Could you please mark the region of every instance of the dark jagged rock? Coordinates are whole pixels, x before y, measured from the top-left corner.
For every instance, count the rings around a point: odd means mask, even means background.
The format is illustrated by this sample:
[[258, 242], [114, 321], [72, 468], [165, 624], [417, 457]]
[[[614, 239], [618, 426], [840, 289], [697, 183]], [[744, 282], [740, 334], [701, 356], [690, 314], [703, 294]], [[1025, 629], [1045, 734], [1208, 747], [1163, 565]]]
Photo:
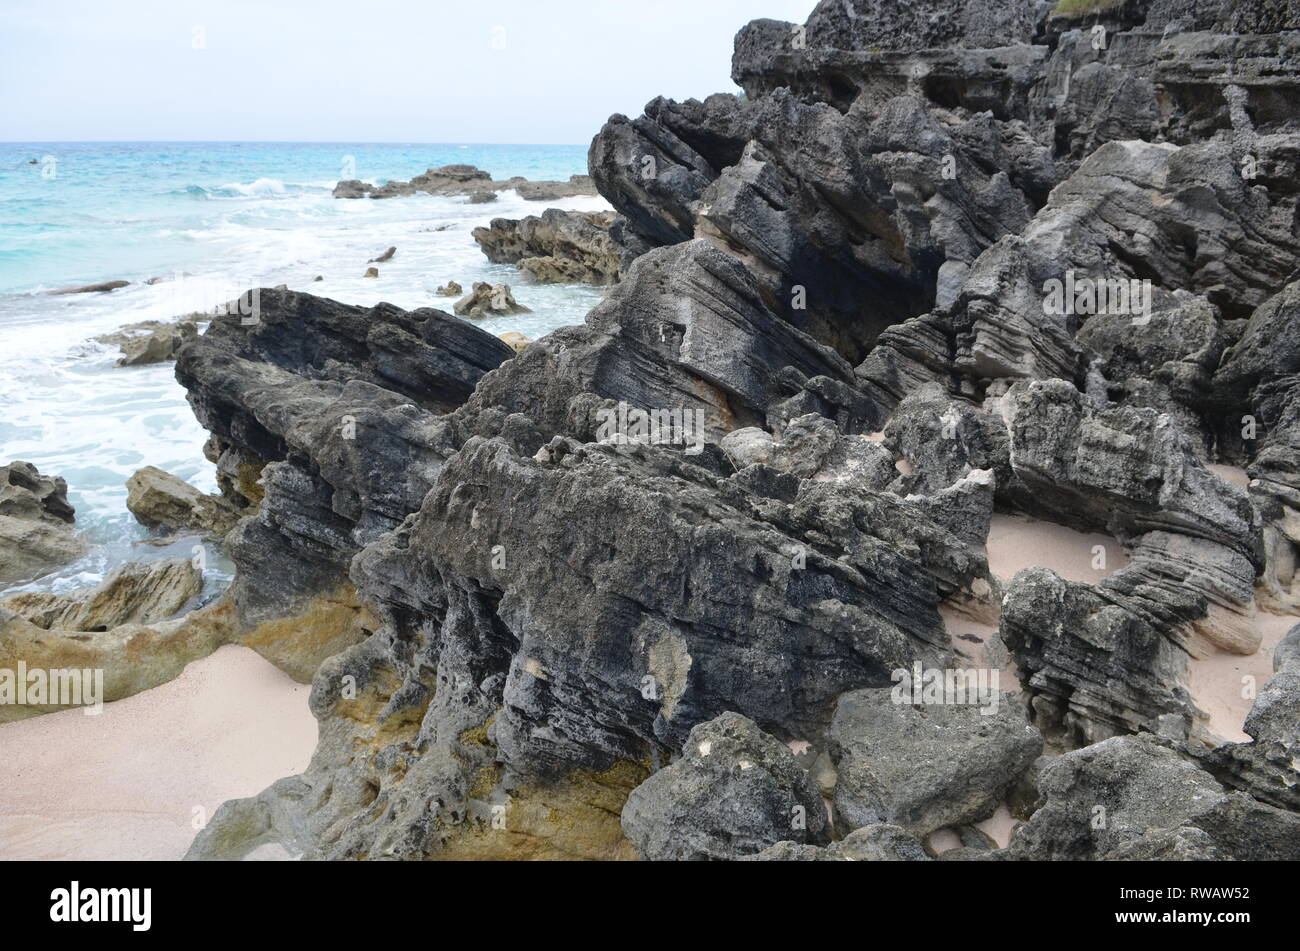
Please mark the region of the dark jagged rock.
[[657, 99], [634, 124], [616, 116], [592, 143], [591, 162], [603, 194], [627, 217], [630, 226], [649, 244], [673, 244], [699, 234], [724, 244], [748, 261], [788, 320], [853, 359], [859, 359], [885, 326], [926, 310], [933, 302], [935, 279], [946, 261], [969, 263], [998, 236], [1020, 230], [1056, 179], [1045, 152], [1019, 129], [980, 116], [965, 121], [928, 111], [919, 100], [901, 95], [878, 109], [840, 112], [777, 92], [761, 104], [745, 106], [726, 96], [680, 105]]
[[1192, 748], [1204, 766], [1226, 785], [1246, 791], [1259, 800], [1293, 812], [1300, 812], [1300, 626], [1296, 626], [1279, 644], [1274, 655], [1274, 675], [1260, 691], [1242, 728], [1251, 742], [1225, 744], [1206, 752]]
[[[507, 343], [432, 308], [408, 312], [386, 304], [363, 309], [301, 294], [263, 289], [254, 317], [222, 316], [178, 355], [177, 374], [201, 423], [213, 433], [223, 490], [237, 507], [258, 506], [255, 516], [244, 520], [229, 538], [229, 549], [239, 571], [233, 590], [244, 632], [300, 612], [324, 612], [320, 632], [301, 629], [301, 636], [325, 639], [333, 649], [355, 640], [365, 617], [355, 604], [346, 572], [355, 552], [418, 508], [442, 460], [453, 451], [438, 420], [466, 398], [483, 374], [514, 355]], [[317, 663], [319, 650], [308, 650]]]
[[827, 102], [844, 112], [859, 100], [878, 103], [906, 88], [940, 106], [1025, 121], [1036, 140], [1050, 144], [1064, 174], [1106, 142], [1127, 139], [1186, 143], [1205, 140], [1222, 131], [1244, 136], [1297, 130], [1293, 113], [1284, 103], [1296, 89], [1299, 41], [1287, 15], [1263, 10], [1268, 5], [1171, 0], [1084, 4], [1048, 17], [1055, 8], [1047, 2], [966, 3], [956, 12], [927, 1], [901, 6], [872, 2], [871, 8], [889, 8], [878, 15], [861, 14], [862, 5], [824, 0], [803, 27], [771, 20], [756, 20], [737, 34], [731, 75], [753, 101], [786, 87], [804, 99]]
[[1255, 310], [1236, 343], [1227, 351], [1213, 379], [1213, 399], [1231, 435], [1240, 437], [1241, 452], [1249, 456], [1250, 494], [1263, 526], [1263, 543], [1267, 566], [1263, 582], [1263, 600], [1272, 607], [1288, 612], [1300, 608], [1300, 594], [1295, 585], [1297, 554], [1300, 550], [1300, 441], [1300, 349], [1296, 348], [1300, 327], [1300, 283], [1291, 283]]
[[756, 854], [781, 841], [813, 846], [829, 842], [829, 826], [819, 793], [805, 771], [796, 762], [788, 747], [760, 730], [752, 721], [735, 714], [726, 714], [692, 729], [679, 760], [657, 772], [630, 794], [622, 813], [622, 826], [642, 857], [651, 860], [731, 859]]
[[1039, 860], [1153, 859], [1294, 860], [1300, 853], [1300, 816], [1259, 802], [1242, 793], [1227, 793], [1209, 774], [1184, 757], [1148, 737], [1118, 737], [1058, 758], [1043, 770], [1040, 781], [1045, 803], [1013, 835], [1009, 850], [1012, 858]]
[[1006, 494], [1024, 508], [1085, 529], [1106, 531], [1134, 547], [1131, 563], [1096, 586], [1069, 583], [1040, 568], [1020, 573], [1005, 596], [1001, 635], [1016, 660], [1042, 730], [1053, 735], [1063, 730], [1073, 743], [1140, 729], [1156, 730], [1159, 716], [1174, 713], [1190, 721], [1197, 713], [1180, 685], [1188, 654], [1202, 656], [1214, 647], [1248, 655], [1258, 648], [1260, 634], [1254, 623], [1253, 583], [1260, 564], [1259, 538], [1247, 494], [1207, 471], [1170, 418], [1150, 411], [1096, 405], [1063, 380], [1015, 386], [1007, 397], [1013, 481]]
[[[598, 268], [561, 266], [551, 244], [528, 256], [552, 213], [482, 236], [505, 259], [622, 278], [585, 320], [513, 350], [440, 313], [272, 297], [271, 330], [223, 325], [183, 350], [177, 369], [205, 426], [224, 492], [248, 514], [233, 537], [237, 602], [268, 642], [318, 668], [311, 699], [322, 742], [307, 772], [222, 808], [194, 843], [191, 858], [236, 857], [271, 840], [312, 858], [691, 857], [921, 859], [919, 836], [952, 825], [963, 843], [942, 858], [1294, 858], [1295, 682], [1288, 641], [1238, 744], [1210, 737], [1186, 685], [1190, 657], [1258, 648], [1253, 586], [1262, 567], [1269, 596], [1286, 608], [1300, 539], [1300, 368], [1288, 364], [1295, 273], [1300, 40], [1277, 30], [1288, 16], [1277, 3], [1179, 0], [1057, 7], [1029, 0], [899, 4], [822, 2], [805, 28], [759, 20], [738, 34], [733, 69], [747, 96], [650, 102], [641, 118], [612, 117], [589, 150], [591, 177], [616, 210]], [[1016, 664], [1028, 715], [938, 706], [866, 708], [862, 697], [887, 694], [893, 671], [964, 657], [942, 620], [950, 608], [993, 615], [1001, 601], [1000, 639]], [[983, 551], [995, 504], [1122, 540], [1130, 563], [1094, 586], [1030, 568], [1002, 592]], [[1139, 313], [1045, 308], [1052, 280], [1139, 281]], [[1005, 851], [970, 826], [1003, 802], [1027, 823]], [[425, 179], [424, 190], [496, 191], [483, 172], [468, 168]], [[826, 846], [817, 794], [833, 794], [848, 838]], [[1250, 495], [1213, 476], [1202, 460], [1249, 464]], [[738, 750], [704, 755], [697, 737], [730, 723]], [[282, 623], [326, 599], [347, 624]], [[1051, 761], [1037, 756], [1044, 736], [1057, 748], [1093, 744]], [[326, 633], [314, 651], [294, 642], [286, 629]], [[632, 409], [670, 426], [628, 432]], [[783, 821], [799, 805], [806, 828]]]
[[[769, 308], [759, 285], [739, 262], [704, 240], [652, 251], [636, 261], [631, 271], [588, 316], [585, 327], [562, 329], [534, 343], [504, 370], [487, 378], [465, 410], [477, 419], [503, 419], [511, 413], [527, 414], [546, 436], [563, 433], [584, 439], [596, 437], [595, 413], [605, 399], [645, 410], [662, 409], [704, 414], [703, 429], [713, 441], [733, 428], [762, 424], [771, 406], [791, 395], [792, 386], [781, 371], [791, 366], [805, 377], [828, 376], [851, 384], [853, 371], [843, 359], [787, 323]], [[495, 435], [495, 431], [472, 424], [469, 431]]]
[[701, 103], [693, 99], [681, 104], [660, 97], [647, 104], [644, 116], [633, 121], [619, 114], [611, 118], [590, 145], [588, 163], [593, 180], [600, 192], [626, 220], [630, 231], [651, 247], [678, 243], [694, 237], [694, 211], [706, 187], [716, 179], [721, 169], [737, 161], [754, 128], [744, 105], [734, 96], [717, 93]]
[[950, 397], [941, 385], [926, 384], [914, 389], [898, 407], [884, 431], [884, 443], [891, 451], [907, 460], [914, 474], [900, 479], [902, 489], [928, 495], [948, 487], [975, 470], [992, 470], [999, 486], [1006, 486], [1011, 480], [1010, 438], [1004, 421], [999, 417], [983, 412], [970, 404]]
[[1120, 408], [1095, 403], [1064, 380], [1050, 380], [1018, 385], [1009, 392], [1003, 410], [1010, 429], [1010, 466], [1018, 485], [1007, 487], [1025, 509], [1086, 530], [1102, 530], [1128, 542], [1151, 531], [1168, 531], [1222, 545], [1256, 561], [1260, 555], [1247, 493], [1210, 473], [1193, 451], [1186, 436], [1168, 417], [1147, 409]]
[[[470, 441], [443, 469], [419, 516], [399, 537], [371, 548], [368, 558], [427, 558], [448, 574], [491, 593], [500, 622], [518, 638], [495, 728], [498, 745], [515, 768], [532, 772], [578, 767], [606, 770], [614, 757], [640, 758], [650, 749], [678, 749], [691, 727], [728, 709], [793, 730], [814, 731], [829, 718], [832, 698], [851, 684], [885, 683], [890, 671], [918, 656], [941, 654], [947, 645], [935, 612], [942, 580], [955, 587], [984, 570], [976, 553], [889, 495], [862, 499], [853, 484], [810, 483], [792, 507], [750, 496], [668, 449], [636, 446], [591, 446], [556, 439], [533, 458], [515, 454], [502, 440]], [[745, 644], [717, 639], [717, 631], [749, 630]], [[511, 516], [487, 503], [500, 496], [514, 499]], [[835, 551], [819, 551], [816, 537], [837, 538]], [[657, 685], [651, 700], [642, 695], [647, 676]], [[625, 528], [611, 537], [600, 526], [616, 524]], [[649, 577], [634, 566], [662, 566]]]
[[1015, 698], [986, 683], [987, 694], [979, 694], [972, 679], [969, 698], [964, 690], [959, 701], [916, 704], [895, 695], [898, 688], [862, 689], [840, 696], [831, 728], [831, 752], [838, 774], [834, 797], [836, 830], [843, 834], [874, 823], [896, 824], [921, 839], [939, 829], [987, 819], [1043, 750], [1042, 738], [1026, 719], [1024, 709]]

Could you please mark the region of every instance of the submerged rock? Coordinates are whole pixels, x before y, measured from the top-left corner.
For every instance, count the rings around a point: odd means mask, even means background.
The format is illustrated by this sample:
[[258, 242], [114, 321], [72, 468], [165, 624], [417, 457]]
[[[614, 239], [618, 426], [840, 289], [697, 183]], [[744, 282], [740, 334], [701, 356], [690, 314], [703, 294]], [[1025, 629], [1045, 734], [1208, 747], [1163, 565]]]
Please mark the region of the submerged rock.
[[473, 166], [458, 164], [430, 169], [407, 182], [393, 181], [377, 186], [357, 180], [339, 181], [333, 191], [333, 197], [349, 199], [371, 198], [378, 199], [413, 195], [421, 192], [441, 196], [467, 195], [480, 200], [495, 200], [496, 192], [513, 188], [525, 200], [553, 200], [561, 198], [595, 194], [595, 188], [589, 176], [573, 175], [567, 182], [531, 181], [518, 177], [502, 181], [493, 181], [489, 173]]
[[47, 294], [54, 296], [85, 293], [108, 292], [126, 286], [131, 282], [124, 280], [113, 280], [104, 282], [78, 286], [72, 286], [48, 291]]
[[117, 332], [96, 337], [96, 341], [119, 346], [122, 355], [117, 362], [118, 366], [148, 365], [172, 360], [182, 344], [197, 334], [200, 315], [191, 315], [174, 321], [146, 321], [128, 325]]

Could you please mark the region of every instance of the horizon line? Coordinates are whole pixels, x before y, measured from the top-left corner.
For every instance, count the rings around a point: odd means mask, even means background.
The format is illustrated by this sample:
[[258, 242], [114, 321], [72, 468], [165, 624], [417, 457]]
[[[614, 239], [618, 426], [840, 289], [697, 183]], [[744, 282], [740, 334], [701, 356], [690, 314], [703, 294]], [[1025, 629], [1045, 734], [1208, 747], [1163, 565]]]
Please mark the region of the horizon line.
[[16, 140], [0, 139], [0, 145], [93, 144], [205, 144], [308, 145], [393, 145], [471, 147], [476, 146], [516, 146], [585, 147], [591, 143], [544, 142], [473, 142], [469, 141], [429, 142], [406, 140], [324, 140], [302, 139], [287, 140], [235, 139], [42, 139]]

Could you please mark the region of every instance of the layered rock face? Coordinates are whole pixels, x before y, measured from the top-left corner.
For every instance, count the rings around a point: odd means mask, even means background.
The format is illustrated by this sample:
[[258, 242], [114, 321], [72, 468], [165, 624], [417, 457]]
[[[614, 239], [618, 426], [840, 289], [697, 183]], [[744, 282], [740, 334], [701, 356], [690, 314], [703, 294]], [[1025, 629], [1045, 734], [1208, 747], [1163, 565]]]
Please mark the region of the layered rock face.
[[[227, 477], [221, 484], [232, 504], [257, 508], [228, 537], [229, 551], [239, 570], [233, 592], [244, 630], [255, 646], [285, 637], [296, 639], [309, 660], [292, 671], [309, 678], [321, 659], [366, 635], [369, 613], [357, 604], [347, 575], [349, 560], [363, 545], [393, 528], [420, 503], [447, 452], [439, 416], [463, 401], [483, 374], [514, 354], [507, 344], [443, 312], [429, 309], [406, 312], [386, 304], [361, 309], [291, 292], [262, 289], [255, 317], [218, 316], [204, 335], [180, 351], [176, 376], [187, 388], [197, 417], [214, 435], [210, 451]], [[284, 631], [275, 623], [300, 614], [315, 622]]]
[[[759, 20], [739, 33], [733, 70], [748, 96], [651, 102], [641, 118], [613, 117], [591, 143], [590, 174], [618, 213], [599, 242], [571, 214], [497, 223], [478, 236], [488, 254], [571, 279], [620, 278], [588, 317], [519, 351], [439, 311], [359, 307], [263, 289], [258, 320], [220, 319], [180, 353], [176, 371], [212, 441], [224, 493], [246, 516], [231, 536], [239, 628], [266, 650], [318, 664], [311, 699], [322, 737], [309, 771], [223, 807], [196, 839], [190, 858], [235, 858], [268, 841], [313, 858], [696, 858], [924, 860], [947, 831], [966, 845], [945, 858], [1288, 858], [1295, 849], [1297, 707], [1290, 640], [1244, 725], [1251, 742], [1224, 743], [1189, 686], [1193, 662], [1260, 649], [1255, 583], [1269, 605], [1291, 610], [1300, 505], [1300, 365], [1294, 353], [1298, 128], [1288, 107], [1300, 69], [1277, 5], [1162, 0], [1061, 8], [1042, 3], [821, 3], [805, 27]], [[1112, 536], [1130, 550], [1128, 564], [1084, 584], [1039, 566], [1002, 580], [990, 574], [986, 545], [995, 509]], [[991, 673], [947, 624], [955, 611], [998, 626], [980, 651], [1000, 681], [975, 704], [940, 692], [896, 695], [899, 677]], [[1005, 808], [1027, 821], [1001, 849], [978, 826]], [[1249, 491], [1216, 476], [1212, 464], [1246, 464]]]

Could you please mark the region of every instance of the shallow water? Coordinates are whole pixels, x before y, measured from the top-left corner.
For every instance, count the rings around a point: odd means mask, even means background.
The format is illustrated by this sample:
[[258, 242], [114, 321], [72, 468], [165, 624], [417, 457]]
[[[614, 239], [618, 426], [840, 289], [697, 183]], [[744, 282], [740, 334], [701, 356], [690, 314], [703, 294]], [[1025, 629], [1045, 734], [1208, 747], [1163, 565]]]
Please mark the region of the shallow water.
[[[609, 206], [597, 197], [530, 203], [507, 191], [494, 204], [468, 205], [464, 199], [421, 196], [383, 200], [336, 200], [329, 193], [351, 156], [356, 177], [375, 182], [408, 178], [432, 166], [455, 163], [475, 164], [499, 178], [562, 179], [585, 172], [585, 147], [225, 144], [2, 144], [0, 153], [0, 464], [20, 459], [67, 480], [79, 527], [94, 547], [84, 559], [21, 588], [62, 591], [96, 583], [122, 562], [191, 553], [193, 539], [164, 548], [142, 544], [150, 535], [125, 509], [125, 480], [142, 466], [155, 465], [208, 492], [216, 489], [214, 469], [201, 453], [207, 435], [194, 418], [170, 365], [116, 368], [117, 350], [90, 339], [138, 320], [171, 318], [230, 299], [245, 287], [283, 285], [352, 304], [450, 308], [452, 301], [433, 292], [451, 279], [468, 289], [477, 280], [511, 283], [517, 300], [535, 313], [480, 322], [491, 333], [517, 330], [534, 339], [560, 326], [580, 323], [603, 292], [584, 285], [521, 285], [515, 267], [488, 263], [469, 232], [496, 217], [522, 217], [550, 206], [598, 211]], [[47, 297], [48, 289], [118, 279], [134, 282], [111, 293]], [[210, 548], [209, 595], [229, 581], [229, 566]], [[393, 245], [398, 250], [376, 279], [363, 278], [369, 261]]]

